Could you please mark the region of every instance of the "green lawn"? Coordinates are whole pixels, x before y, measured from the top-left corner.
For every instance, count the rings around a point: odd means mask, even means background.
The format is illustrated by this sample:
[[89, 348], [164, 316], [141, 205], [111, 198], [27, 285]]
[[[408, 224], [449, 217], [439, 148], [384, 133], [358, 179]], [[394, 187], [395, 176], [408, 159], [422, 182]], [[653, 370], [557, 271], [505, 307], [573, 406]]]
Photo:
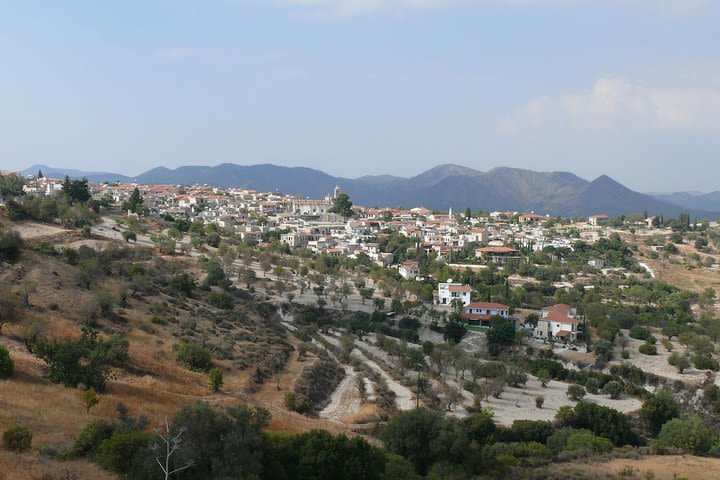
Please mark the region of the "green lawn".
[[478, 326], [472, 325], [467, 325], [466, 323], [466, 328], [469, 330], [476, 331], [474, 332], [486, 333], [489, 329], [489, 327]]

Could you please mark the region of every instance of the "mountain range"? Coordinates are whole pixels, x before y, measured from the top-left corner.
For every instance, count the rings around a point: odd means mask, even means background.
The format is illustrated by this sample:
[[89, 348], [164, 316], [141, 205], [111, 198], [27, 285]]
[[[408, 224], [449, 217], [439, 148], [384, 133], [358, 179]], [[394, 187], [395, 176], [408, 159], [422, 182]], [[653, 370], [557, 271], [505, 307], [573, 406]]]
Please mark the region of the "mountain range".
[[352, 179], [332, 176], [316, 169], [262, 164], [247, 166], [225, 163], [215, 166], [184, 166], [173, 169], [158, 167], [133, 177], [107, 172], [88, 172], [35, 165], [21, 172], [27, 175], [36, 175], [40, 169], [45, 176], [60, 178], [66, 174], [73, 178], [85, 177], [94, 182], [136, 182], [140, 184], [206, 184], [224, 187], [235, 187], [300, 194], [312, 198], [322, 198], [337, 185], [350, 196], [354, 203], [369, 206], [422, 206], [436, 210], [459, 209], [507, 210], [569, 216], [636, 214], [645, 211], [652, 215], [675, 216], [686, 211], [696, 218], [720, 218], [720, 191], [710, 195], [658, 194], [654, 196], [633, 191], [605, 175], [589, 181], [567, 172], [540, 172], [516, 168], [500, 167], [484, 172], [453, 164], [440, 165], [413, 177], [406, 178], [388, 175], [372, 175]]
[[693, 192], [654, 193], [650, 193], [656, 199], [684, 207], [688, 209], [716, 211], [720, 211], [720, 191], [714, 191], [709, 193]]

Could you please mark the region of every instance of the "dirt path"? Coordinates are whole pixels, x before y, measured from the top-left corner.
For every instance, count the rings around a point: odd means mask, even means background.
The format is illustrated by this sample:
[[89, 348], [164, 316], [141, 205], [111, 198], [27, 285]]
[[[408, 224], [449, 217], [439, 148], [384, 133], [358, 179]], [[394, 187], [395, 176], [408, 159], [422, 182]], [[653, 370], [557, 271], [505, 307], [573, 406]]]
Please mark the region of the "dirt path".
[[32, 222], [17, 222], [12, 225], [12, 228], [18, 232], [21, 237], [25, 240], [54, 235], [67, 232], [67, 230], [55, 226]]
[[653, 271], [646, 263], [640, 262], [639, 265], [643, 268], [650, 274], [651, 278], [655, 279], [656, 277], [654, 272]]
[[343, 421], [348, 416], [356, 414], [360, 411], [361, 399], [358, 390], [355, 385], [355, 372], [353, 368], [349, 366], [344, 366], [346, 375], [330, 397], [330, 403], [319, 413], [320, 417], [335, 421]]
[[[565, 405], [573, 406], [577, 403], [567, 397], [566, 392], [569, 384], [557, 381], [550, 381], [545, 389], [535, 377], [529, 375], [527, 384], [525, 388], [506, 387], [499, 399], [490, 396], [487, 401], [481, 402], [484, 408], [490, 407], [494, 412], [494, 420], [501, 425], [511, 425], [514, 420], [524, 419], [545, 420], [553, 420], [560, 407]], [[605, 395], [597, 395], [587, 394], [583, 400], [612, 408], [624, 413], [638, 410], [642, 405], [639, 399], [627, 396], [614, 400]], [[535, 398], [539, 396], [544, 396], [544, 404], [539, 410], [535, 405]]]
[[[415, 406], [412, 393], [408, 388], [398, 382], [389, 375], [375, 362], [371, 360], [360, 350], [356, 348], [352, 351], [351, 356], [356, 358], [377, 372], [384, 378], [387, 383], [389, 388], [395, 393], [395, 406], [401, 410], [412, 410]], [[356, 340], [354, 344], [366, 349], [375, 356], [376, 352], [381, 359], [386, 363], [391, 360], [387, 353], [380, 349], [367, 343]], [[330, 335], [321, 335], [324, 339], [336, 346], [340, 346], [340, 340]]]
[[359, 350], [356, 349], [350, 354], [366, 364], [381, 375], [385, 380], [389, 387], [395, 394], [395, 399], [396, 407], [400, 410], [410, 410], [414, 408], [415, 404], [412, 393], [409, 389], [393, 379], [375, 362], [369, 359]]

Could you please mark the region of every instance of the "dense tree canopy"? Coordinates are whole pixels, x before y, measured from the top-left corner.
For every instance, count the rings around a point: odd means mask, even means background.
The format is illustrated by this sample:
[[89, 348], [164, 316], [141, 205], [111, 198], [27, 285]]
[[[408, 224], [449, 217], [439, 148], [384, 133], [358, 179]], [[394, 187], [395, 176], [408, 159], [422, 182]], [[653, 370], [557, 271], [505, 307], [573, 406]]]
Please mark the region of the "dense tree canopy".
[[349, 195], [345, 193], [340, 193], [333, 199], [333, 203], [332, 207], [328, 211], [331, 213], [335, 213], [347, 217], [351, 217], [355, 214], [352, 209], [353, 204], [350, 200]]
[[425, 409], [416, 409], [398, 413], [391, 418], [381, 432], [380, 437], [387, 449], [404, 457], [413, 462], [418, 472], [422, 474], [426, 473], [432, 464], [440, 460], [459, 462], [465, 454], [468, 444], [467, 434], [454, 422], [444, 419], [441, 414]]
[[72, 202], [78, 201], [77, 202], [83, 203], [87, 201], [91, 198], [91, 193], [87, 178], [85, 178], [78, 180], [71, 179], [66, 175], [62, 185], [62, 190]]

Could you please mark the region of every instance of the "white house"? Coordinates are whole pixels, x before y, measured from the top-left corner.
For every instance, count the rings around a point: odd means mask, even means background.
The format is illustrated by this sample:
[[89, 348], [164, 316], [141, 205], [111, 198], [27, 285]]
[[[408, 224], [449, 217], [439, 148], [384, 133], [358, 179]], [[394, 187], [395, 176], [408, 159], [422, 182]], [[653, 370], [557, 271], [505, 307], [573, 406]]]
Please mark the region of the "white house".
[[604, 266], [604, 260], [600, 259], [591, 259], [586, 263], [590, 266], [595, 268], [602, 269]]
[[600, 215], [593, 215], [588, 218], [588, 223], [593, 226], [598, 226], [605, 223], [609, 220], [609, 216], [602, 214], [598, 214]]
[[401, 276], [406, 279], [412, 280], [419, 276], [419, 265], [417, 261], [404, 261], [399, 267], [398, 271]]
[[292, 212], [299, 215], [309, 215], [307, 216], [320, 215], [326, 213], [332, 207], [332, 203], [326, 200], [300, 199], [295, 199], [291, 204]]
[[517, 249], [511, 247], [501, 246], [486, 246], [488, 247], [477, 248], [475, 251], [475, 256], [487, 261], [492, 261], [502, 265], [506, 264], [509, 260], [520, 259], [519, 252]]
[[572, 342], [577, 340], [578, 334], [582, 332], [583, 320], [576, 318], [576, 309], [564, 304], [559, 304], [543, 309], [537, 325], [534, 330], [533, 335], [537, 338], [547, 340], [556, 339], [565, 342]]
[[472, 289], [470, 286], [459, 283], [453, 283], [451, 278], [448, 281], [443, 283], [438, 283], [438, 304], [443, 305], [450, 305], [453, 300], [458, 299], [462, 302], [463, 306], [466, 306], [470, 304], [470, 300]]
[[465, 312], [461, 316], [470, 325], [490, 326], [490, 319], [494, 316], [500, 316], [505, 318], [509, 318], [509, 307], [503, 304], [487, 302], [474, 302], [465, 306]]

